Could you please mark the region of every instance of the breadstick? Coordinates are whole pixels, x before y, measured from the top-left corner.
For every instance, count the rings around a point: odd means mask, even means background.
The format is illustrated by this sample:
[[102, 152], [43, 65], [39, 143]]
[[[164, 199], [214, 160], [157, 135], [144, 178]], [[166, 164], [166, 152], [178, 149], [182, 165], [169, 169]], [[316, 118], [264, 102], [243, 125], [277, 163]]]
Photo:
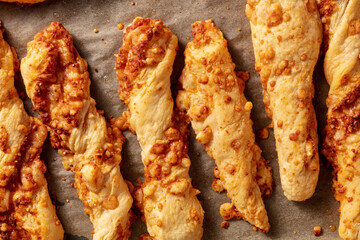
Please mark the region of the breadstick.
[[55, 207], [52, 204], [47, 187], [47, 182], [44, 175], [46, 168], [45, 164], [40, 158], [42, 147], [47, 135], [46, 127], [42, 124], [40, 120], [27, 114], [14, 86], [14, 77], [19, 68], [19, 63], [14, 49], [10, 47], [3, 37], [3, 29], [0, 30], [0, 142], [0, 239], [6, 239], [59, 240], [63, 239], [64, 231], [59, 220], [56, 215]]
[[263, 0], [259, 1], [253, 0], [247, 0], [246, 14], [250, 21], [255, 58], [255, 69], [259, 72], [263, 88], [264, 102], [267, 114], [272, 118], [273, 122], [282, 188], [286, 197], [290, 200], [297, 201], [303, 201], [311, 197], [315, 190], [319, 173], [318, 139], [317, 132], [317, 123], [314, 108], [312, 104], [312, 99], [314, 95], [314, 90], [312, 79], [314, 68], [317, 62], [322, 38], [322, 31], [321, 24], [315, 1], [295, 0], [291, 1], [283, 0]]
[[148, 231], [152, 238], [158, 240], [196, 240], [202, 237], [203, 210], [196, 196], [200, 192], [192, 187], [191, 180], [188, 173], [190, 165], [190, 161], [187, 153], [188, 139], [188, 122], [183, 114], [174, 108], [170, 87], [170, 78], [178, 44], [177, 37], [159, 20], [144, 19], [137, 17], [124, 33], [123, 44], [119, 51], [116, 63], [117, 76], [120, 85], [119, 96], [129, 108], [125, 113], [130, 128], [136, 135], [142, 149], [142, 160], [145, 166], [145, 180], [138, 192], [139, 204], [144, 214]]
[[327, 120], [327, 124], [324, 130], [325, 136], [322, 152], [325, 156], [332, 164], [334, 168], [333, 188], [335, 193], [335, 197], [340, 203], [340, 222], [338, 230], [340, 235], [343, 239], [360, 239], [359, 229], [360, 223], [360, 165], [360, 156], [358, 152], [360, 145], [360, 131], [359, 127], [360, 101], [359, 95], [360, 91], [360, 20], [360, 0], [351, 0], [349, 1], [320, 1], [320, 11], [324, 25], [326, 54], [324, 61], [324, 70], [326, 78], [330, 86], [329, 94], [326, 102], [328, 107]]
[[123, 143], [125, 139], [116, 123], [115, 119], [108, 124], [100, 111], [96, 109], [95, 102], [90, 96], [90, 81], [87, 69], [87, 62], [81, 58], [73, 44], [72, 37], [60, 23], [54, 22], [46, 29], [35, 36], [34, 40], [28, 43], [27, 56], [21, 61], [21, 70], [27, 93], [33, 103], [34, 108], [40, 115], [42, 120], [47, 126], [50, 132], [50, 140], [54, 148], [58, 148], [63, 161], [64, 169], [71, 170], [75, 173], [75, 187], [80, 198], [86, 207], [85, 212], [89, 215], [94, 227], [93, 240], [128, 239], [131, 233], [130, 228], [133, 215], [131, 209], [133, 201], [127, 185], [120, 172], [121, 152]]

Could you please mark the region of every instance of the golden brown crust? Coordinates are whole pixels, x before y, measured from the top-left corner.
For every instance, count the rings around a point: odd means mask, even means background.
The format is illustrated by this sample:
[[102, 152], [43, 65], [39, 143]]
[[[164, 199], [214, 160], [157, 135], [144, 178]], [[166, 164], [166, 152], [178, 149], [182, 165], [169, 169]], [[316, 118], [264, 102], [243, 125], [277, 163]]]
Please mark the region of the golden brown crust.
[[119, 51], [116, 64], [117, 76], [120, 85], [119, 96], [129, 108], [125, 113], [130, 129], [136, 133], [142, 149], [142, 159], [145, 166], [145, 182], [138, 188], [137, 195], [138, 200], [137, 205], [143, 211], [150, 236], [155, 239], [200, 239], [202, 235], [203, 210], [196, 196], [198, 191], [191, 186], [191, 180], [188, 174], [191, 159], [187, 156], [188, 146], [188, 121], [184, 114], [173, 108], [173, 102], [170, 89], [170, 77], [177, 48], [177, 38], [169, 29], [164, 26], [161, 20], [144, 19], [137, 17], [125, 31], [123, 39], [123, 44]]
[[180, 109], [184, 110], [191, 121], [197, 139], [204, 147], [208, 153], [215, 161], [218, 167], [214, 171], [216, 179], [213, 184], [213, 188], [217, 191], [226, 190], [228, 195], [233, 202], [232, 206], [226, 209], [222, 206], [220, 213], [227, 220], [233, 217], [243, 218], [263, 230], [267, 232], [270, 226], [262, 198], [262, 195], [270, 195], [272, 191], [272, 184], [271, 169], [261, 156], [261, 151], [255, 142], [255, 136], [252, 130], [252, 122], [250, 118], [252, 103], [247, 101], [243, 93], [245, 85], [246, 74], [236, 74], [234, 70], [235, 66], [227, 49], [227, 42], [220, 31], [211, 20], [194, 22], [192, 32], [194, 39], [187, 46], [185, 50], [185, 67], [180, 79], [183, 89], [178, 92], [177, 104]]
[[1, 147], [0, 152], [0, 239], [8, 240], [23, 239], [63, 239], [63, 229], [56, 215], [54, 206], [52, 204], [48, 193], [46, 180], [44, 176], [46, 169], [44, 162], [40, 160], [40, 156], [43, 144], [47, 135], [47, 131], [45, 127], [37, 118], [29, 117], [26, 112], [14, 86], [14, 76], [19, 67], [17, 57], [15, 52], [4, 40], [2, 34], [4, 30], [0, 29], [0, 86], [2, 90], [0, 97], [0, 142]]
[[75, 184], [79, 196], [86, 207], [85, 212], [89, 214], [95, 228], [94, 239], [128, 239], [131, 232], [129, 228], [133, 218], [131, 210], [132, 199], [127, 186], [121, 175], [119, 165], [121, 161], [121, 152], [124, 139], [118, 122], [115, 118], [107, 124], [101, 112], [95, 108], [95, 100], [90, 97], [90, 82], [86, 61], [80, 57], [73, 44], [72, 37], [60, 23], [52, 23], [48, 28], [35, 36], [34, 40], [28, 44], [28, 55], [22, 60], [21, 68], [27, 92], [33, 103], [34, 108], [40, 115], [43, 122], [47, 125], [50, 132], [50, 139], [53, 146], [58, 149], [63, 158], [64, 167], [75, 172]]

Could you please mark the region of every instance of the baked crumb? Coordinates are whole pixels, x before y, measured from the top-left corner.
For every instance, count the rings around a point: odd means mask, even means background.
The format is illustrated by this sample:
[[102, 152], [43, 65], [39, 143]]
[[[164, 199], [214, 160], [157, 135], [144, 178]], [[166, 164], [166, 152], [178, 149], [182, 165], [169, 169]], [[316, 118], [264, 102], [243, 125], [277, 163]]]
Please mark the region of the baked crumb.
[[216, 178], [213, 180], [212, 187], [214, 191], [219, 193], [225, 190], [224, 189], [224, 188], [222, 184], [220, 179], [216, 179]]
[[260, 139], [267, 139], [269, 135], [269, 132], [267, 128], [263, 128], [259, 130], [258, 130], [257, 134]]
[[94, 33], [98, 33], [99, 31], [99, 30], [95, 28], [93, 31]]
[[220, 213], [221, 217], [225, 220], [229, 220], [233, 218], [239, 219], [243, 218], [242, 217], [240, 213], [236, 208], [233, 203], [225, 203], [220, 206]]
[[225, 221], [221, 221], [223, 222], [220, 224], [221, 227], [227, 229], [229, 226], [229, 222]]
[[322, 230], [320, 226], [316, 226], [313, 228], [313, 232], [315, 236], [320, 236], [322, 232]]
[[131, 5], [135, 5], [135, 2], [133, 1], [131, 1]]
[[241, 28], [236, 29], [239, 31], [241, 31]]
[[121, 23], [120, 22], [117, 26], [118, 29], [121, 30], [124, 28], [124, 25]]
[[66, 181], [66, 178], [64, 177], [60, 180], [65, 181]]
[[336, 230], [336, 226], [334, 225], [332, 225], [329, 227], [332, 232], [335, 232]]
[[250, 77], [249, 72], [239, 71], [237, 71], [236, 74], [236, 76], [245, 82], [248, 80], [249, 80]]
[[252, 102], [248, 101], [249, 102], [246, 102], [245, 106], [245, 110], [250, 111], [253, 107], [253, 106]]

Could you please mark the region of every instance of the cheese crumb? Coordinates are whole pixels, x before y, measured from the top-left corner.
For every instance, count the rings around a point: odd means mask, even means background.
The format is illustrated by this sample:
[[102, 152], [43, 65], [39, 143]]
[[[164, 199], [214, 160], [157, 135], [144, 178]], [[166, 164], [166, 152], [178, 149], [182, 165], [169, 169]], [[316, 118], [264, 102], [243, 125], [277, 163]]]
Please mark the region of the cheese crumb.
[[245, 106], [245, 110], [250, 111], [253, 107], [253, 106], [252, 102], [248, 101], [249, 102], [246, 102]]
[[313, 228], [313, 232], [315, 236], [320, 236], [322, 231], [322, 230], [320, 226], [316, 226]]
[[258, 131], [258, 137], [261, 139], [267, 139], [269, 135], [269, 132], [267, 128], [263, 128], [259, 130]]
[[225, 221], [223, 221], [220, 226], [223, 228], [227, 229], [229, 226], [229, 222]]
[[121, 30], [124, 28], [124, 25], [121, 23], [120, 22], [117, 26], [118, 29]]

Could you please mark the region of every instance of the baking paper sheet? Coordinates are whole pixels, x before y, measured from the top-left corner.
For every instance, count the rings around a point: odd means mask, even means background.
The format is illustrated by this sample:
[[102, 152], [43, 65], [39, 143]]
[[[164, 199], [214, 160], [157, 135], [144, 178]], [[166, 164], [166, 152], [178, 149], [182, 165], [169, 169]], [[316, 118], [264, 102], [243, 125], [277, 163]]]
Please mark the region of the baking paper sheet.
[[[255, 132], [271, 123], [264, 110], [260, 80], [254, 69], [254, 62], [249, 23], [245, 15], [246, 0], [200, 0], [196, 1], [184, 0], [136, 0], [133, 6], [129, 0], [49, 0], [43, 3], [21, 8], [15, 4], [0, 3], [0, 18], [5, 29], [5, 38], [16, 50], [20, 59], [26, 55], [26, 43], [32, 40], [35, 34], [43, 30], [53, 21], [60, 21], [73, 36], [75, 45], [81, 56], [88, 61], [91, 78], [91, 95], [96, 100], [98, 108], [104, 110], [106, 116], [120, 116], [125, 109], [125, 105], [119, 99], [117, 93], [118, 85], [114, 71], [115, 55], [122, 43], [122, 31], [116, 27], [120, 22], [126, 26], [137, 16], [160, 19], [179, 37], [179, 50], [175, 63], [172, 79], [175, 84], [184, 65], [183, 51], [190, 37], [191, 23], [212, 18], [217, 26], [222, 30], [228, 42], [229, 49], [238, 70], [249, 71], [250, 79], [246, 84], [245, 93], [248, 100], [254, 103], [252, 114]], [[271, 129], [269, 138], [265, 140], [257, 139], [265, 158], [270, 161], [276, 186], [272, 196], [265, 201], [271, 226], [268, 234], [253, 230], [253, 226], [242, 220], [231, 220], [228, 229], [220, 228], [222, 220], [218, 210], [222, 203], [229, 201], [225, 193], [219, 194], [213, 191], [212, 186], [214, 162], [206, 153], [201, 145], [196, 141], [192, 132], [190, 140], [189, 153], [192, 163], [190, 174], [196, 186], [201, 192], [200, 196], [205, 212], [203, 239], [209, 240], [226, 239], [249, 239], [253, 240], [272, 239], [340, 239], [337, 232], [332, 232], [328, 227], [332, 225], [338, 226], [339, 214], [337, 210], [339, 205], [334, 199], [331, 187], [331, 170], [321, 155], [321, 172], [316, 192], [312, 198], [304, 202], [290, 202], [284, 196], [280, 183], [274, 137]], [[64, 170], [59, 156], [47, 139], [42, 155], [48, 169], [47, 176], [50, 193], [56, 195], [58, 208], [57, 213], [64, 227], [67, 240], [91, 239], [92, 226], [87, 215], [83, 211], [84, 207], [71, 184], [74, 180], [73, 173]], [[132, 181], [143, 178], [143, 165], [141, 161], [140, 148], [135, 135], [129, 132], [124, 132], [127, 139], [123, 149], [123, 164], [121, 171], [125, 178]], [[315, 93], [314, 103], [317, 115], [319, 134], [324, 127], [326, 115], [325, 99], [329, 90], [322, 71], [322, 60], [320, 60], [314, 75]], [[146, 232], [146, 226], [139, 218], [133, 226], [133, 231], [130, 239], [138, 239], [141, 234]], [[313, 236], [313, 227], [318, 225], [322, 227], [324, 233], [319, 237]], [[31, 103], [28, 98], [25, 102], [28, 112], [35, 115], [31, 108]], [[99, 33], [94, 33], [93, 29], [98, 29]], [[18, 85], [23, 85], [20, 78]]]

